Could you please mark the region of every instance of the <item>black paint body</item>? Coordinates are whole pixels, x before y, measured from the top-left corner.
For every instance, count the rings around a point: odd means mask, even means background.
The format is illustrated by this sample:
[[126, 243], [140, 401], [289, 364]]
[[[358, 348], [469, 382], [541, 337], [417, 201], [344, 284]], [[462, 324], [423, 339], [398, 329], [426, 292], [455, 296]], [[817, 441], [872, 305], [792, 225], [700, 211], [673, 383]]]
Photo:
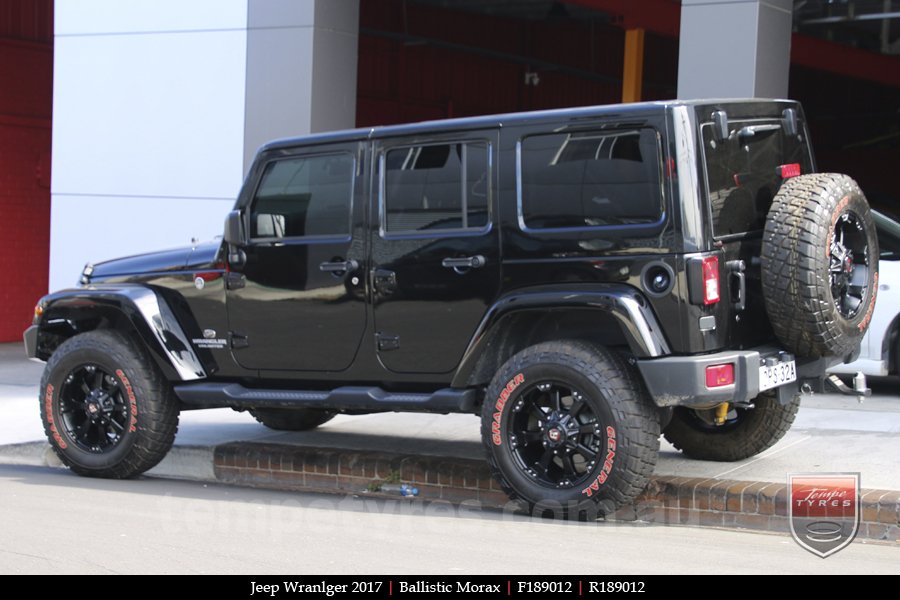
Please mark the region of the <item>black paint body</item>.
[[[351, 385], [426, 394], [445, 388], [483, 388], [503, 359], [532, 342], [574, 336], [621, 348], [639, 358], [701, 354], [754, 347], [774, 340], [763, 307], [759, 278], [760, 231], [716, 237], [711, 216], [701, 128], [718, 109], [747, 122], [779, 123], [786, 107], [797, 110], [804, 172], [814, 169], [801, 108], [787, 101], [658, 102], [453, 120], [318, 135], [269, 143], [257, 156], [234, 208], [241, 213], [244, 239], [230, 244], [222, 240], [186, 249], [120, 259], [94, 265], [83, 289], [46, 296], [35, 354], [44, 359], [52, 352], [55, 337], [41, 337], [55, 313], [59, 327], [77, 327], [91, 309], [90, 291], [130, 284], [148, 287], [167, 303], [188, 340], [225, 339], [220, 349], [191, 344], [204, 370], [203, 383], [238, 383], [247, 388], [325, 390]], [[522, 140], [537, 134], [603, 132], [629, 131], [652, 132], [659, 144], [661, 216], [654, 222], [565, 229], [534, 230], [523, 226], [520, 155]], [[470, 141], [489, 147], [488, 226], [478, 230], [391, 235], [383, 230], [383, 153], [407, 145]], [[351, 225], [346, 237], [265, 241], [249, 239], [250, 224], [247, 215], [268, 164], [281, 158], [335, 153], [353, 156]], [[687, 264], [692, 258], [719, 255], [722, 301], [708, 306], [691, 302]], [[746, 308], [739, 310], [725, 262], [740, 259], [746, 263]], [[657, 268], [673, 275], [672, 285], [659, 295], [648, 289], [645, 271]], [[479, 268], [445, 267], [445, 259], [475, 256], [485, 259]], [[654, 331], [629, 331], [628, 315], [645, 314]], [[171, 379], [180, 379], [165, 364], [164, 341], [152, 352]], [[715, 316], [716, 328], [704, 331], [697, 325], [702, 317]], [[347, 262], [347, 270], [323, 271], [323, 264]]]

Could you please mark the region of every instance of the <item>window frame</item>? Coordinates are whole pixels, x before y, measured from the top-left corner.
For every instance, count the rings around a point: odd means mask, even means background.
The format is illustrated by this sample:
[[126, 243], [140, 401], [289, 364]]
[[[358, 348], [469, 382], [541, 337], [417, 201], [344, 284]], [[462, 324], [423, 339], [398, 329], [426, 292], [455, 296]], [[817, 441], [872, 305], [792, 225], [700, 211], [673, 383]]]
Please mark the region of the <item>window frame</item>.
[[[414, 142], [413, 141], [381, 146], [378, 151], [378, 196], [379, 234], [382, 239], [430, 239], [435, 238], [477, 236], [484, 235], [491, 231], [493, 224], [494, 172], [494, 142], [486, 137], [473, 137], [469, 138], [451, 138]], [[482, 144], [486, 145], [487, 169], [486, 177], [487, 193], [486, 205], [487, 213], [486, 225], [479, 227], [456, 228], [425, 230], [406, 230], [388, 231], [387, 226], [386, 172], [386, 161], [387, 153], [392, 151], [426, 146], [457, 145]], [[467, 169], [464, 162], [461, 166], [461, 181], [465, 180]], [[465, 191], [467, 187], [464, 182], [461, 186], [461, 191]], [[468, 208], [467, 201], [462, 208]]]
[[[356, 153], [349, 150], [332, 150], [312, 153], [293, 154], [275, 157], [268, 160], [263, 165], [246, 210], [247, 228], [246, 227], [248, 243], [275, 244], [290, 242], [329, 243], [349, 242], [353, 235], [353, 217], [356, 198], [356, 188], [358, 172], [358, 161]], [[343, 155], [349, 156], [351, 161], [350, 180], [350, 195], [347, 216], [348, 228], [346, 234], [333, 234], [290, 236], [279, 237], [275, 236], [252, 236], [254, 210], [259, 198], [258, 194], [270, 166], [274, 163]]]
[[[524, 232], [535, 235], [546, 235], [576, 233], [592, 233], [600, 231], [612, 232], [621, 231], [646, 231], [659, 229], [667, 221], [668, 213], [666, 194], [667, 181], [664, 170], [664, 154], [661, 134], [658, 128], [651, 125], [640, 125], [640, 126], [604, 128], [600, 127], [571, 130], [551, 130], [530, 132], [519, 137], [516, 142], [515, 168], [516, 172], [516, 206], [518, 227]], [[525, 223], [523, 183], [523, 142], [529, 138], [542, 136], [580, 133], [600, 137], [619, 136], [632, 132], [639, 133], [643, 130], [648, 130], [654, 134], [656, 139], [659, 186], [660, 215], [656, 221], [641, 223], [542, 228], [530, 227]]]

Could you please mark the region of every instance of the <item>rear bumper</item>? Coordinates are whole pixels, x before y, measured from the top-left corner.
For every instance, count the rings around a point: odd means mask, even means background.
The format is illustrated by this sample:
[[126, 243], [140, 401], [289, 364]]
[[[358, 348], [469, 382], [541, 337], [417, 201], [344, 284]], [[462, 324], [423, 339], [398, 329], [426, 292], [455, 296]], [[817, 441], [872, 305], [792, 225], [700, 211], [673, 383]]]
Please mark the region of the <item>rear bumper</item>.
[[[759, 393], [759, 368], [767, 358], [781, 358], [788, 359], [784, 350], [775, 346], [766, 346], [747, 350], [724, 351], [712, 354], [685, 356], [670, 356], [652, 359], [639, 359], [637, 363], [649, 392], [658, 407], [683, 406], [709, 407], [726, 402], [746, 403], [755, 398]], [[822, 379], [825, 375], [825, 365], [823, 361], [807, 362], [796, 359], [798, 380], [775, 388], [781, 402], [788, 402], [799, 393], [800, 385], [806, 379]], [[706, 387], [706, 366], [733, 363], [735, 372], [735, 382], [730, 385], [712, 388]]]
[[26, 355], [31, 359], [38, 360], [37, 354], [38, 326], [36, 325], [32, 325], [23, 333], [23, 337]]

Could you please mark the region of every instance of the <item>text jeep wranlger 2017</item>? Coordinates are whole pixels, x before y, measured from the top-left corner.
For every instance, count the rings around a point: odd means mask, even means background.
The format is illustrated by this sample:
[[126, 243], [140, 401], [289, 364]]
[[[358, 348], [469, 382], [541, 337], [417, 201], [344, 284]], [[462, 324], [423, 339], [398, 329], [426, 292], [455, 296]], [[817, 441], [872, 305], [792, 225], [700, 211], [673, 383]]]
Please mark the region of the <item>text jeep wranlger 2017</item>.
[[78, 287], [42, 297], [25, 337], [28, 355], [46, 362], [39, 404], [50, 443], [65, 463], [81, 475], [130, 477], [154, 466], [172, 446], [180, 409], [228, 406], [249, 411], [270, 428], [289, 430], [313, 429], [338, 413], [389, 411], [469, 412], [482, 415], [482, 435], [490, 464], [503, 489], [532, 508], [578, 518], [613, 511], [643, 490], [656, 463], [660, 432], [687, 455], [710, 460], [740, 460], [767, 449], [784, 435], [798, 410], [801, 392], [820, 389], [827, 366], [853, 359], [874, 309], [879, 249], [868, 204], [855, 182], [845, 175], [816, 173], [802, 110], [795, 102], [750, 100], [643, 103], [471, 118], [332, 133], [273, 142], [260, 149], [219, 242], [88, 265]]

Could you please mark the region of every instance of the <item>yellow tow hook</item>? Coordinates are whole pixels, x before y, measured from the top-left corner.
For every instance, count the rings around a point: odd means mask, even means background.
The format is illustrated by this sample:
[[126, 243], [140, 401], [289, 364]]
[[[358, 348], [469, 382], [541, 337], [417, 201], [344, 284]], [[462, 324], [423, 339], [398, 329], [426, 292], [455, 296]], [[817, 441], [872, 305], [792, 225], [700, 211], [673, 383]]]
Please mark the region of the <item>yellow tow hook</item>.
[[715, 418], [715, 425], [722, 425], [725, 423], [729, 410], [729, 402], [724, 402], [716, 407]]

